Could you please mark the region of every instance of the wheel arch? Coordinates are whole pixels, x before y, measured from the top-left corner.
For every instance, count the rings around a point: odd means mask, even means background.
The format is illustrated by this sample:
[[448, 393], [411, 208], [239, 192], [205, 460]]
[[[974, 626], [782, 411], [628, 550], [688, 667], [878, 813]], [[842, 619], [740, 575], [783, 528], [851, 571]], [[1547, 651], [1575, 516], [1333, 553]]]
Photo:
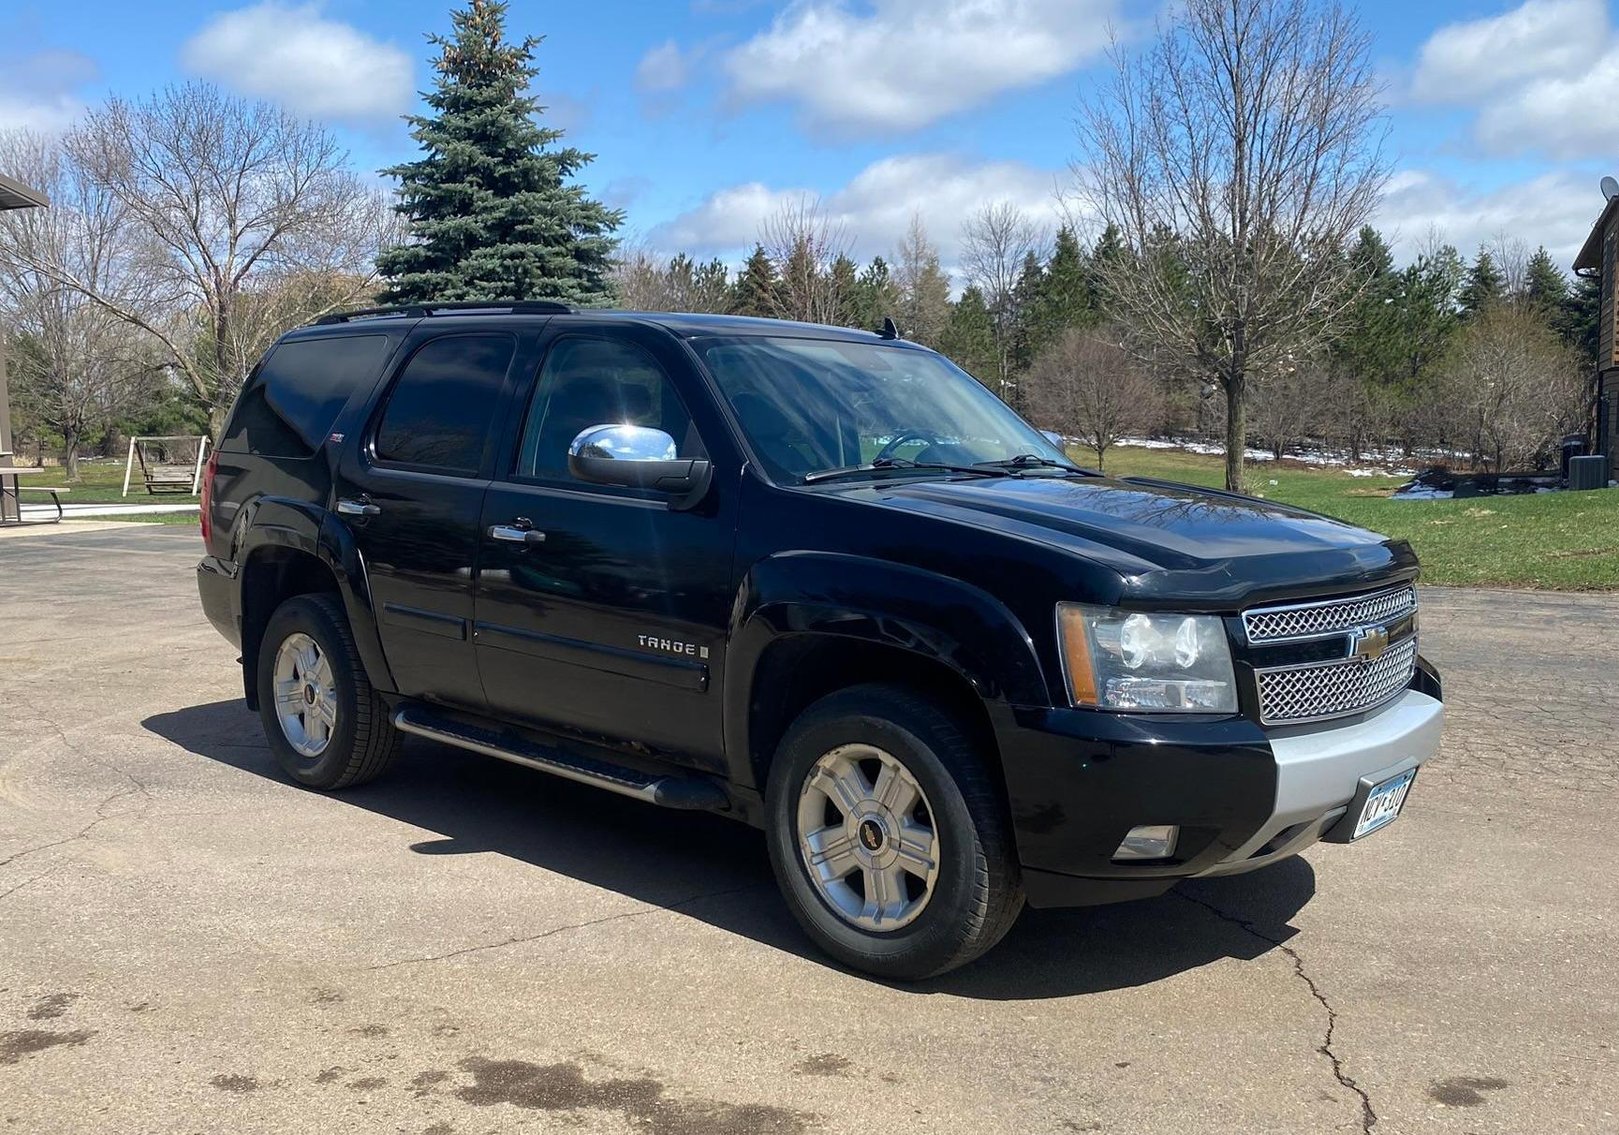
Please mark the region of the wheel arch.
[[725, 725], [731, 780], [743, 788], [762, 792], [778, 743], [794, 719], [813, 702], [841, 688], [873, 682], [899, 686], [928, 696], [958, 719], [999, 774], [998, 733], [1013, 704], [1041, 704], [1046, 685], [1029, 635], [1003, 603], [970, 585], [916, 568], [855, 556], [816, 553], [785, 555], [761, 562], [750, 572], [738, 600], [725, 680]]
[[276, 608], [298, 594], [330, 593], [341, 601], [371, 686], [386, 693], [396, 691], [380, 643], [361, 556], [347, 528], [326, 511], [301, 502], [262, 498], [254, 503], [253, 514], [245, 525], [238, 555], [241, 566], [239, 587], [244, 693], [250, 708], [257, 709], [257, 667], [263, 632]]

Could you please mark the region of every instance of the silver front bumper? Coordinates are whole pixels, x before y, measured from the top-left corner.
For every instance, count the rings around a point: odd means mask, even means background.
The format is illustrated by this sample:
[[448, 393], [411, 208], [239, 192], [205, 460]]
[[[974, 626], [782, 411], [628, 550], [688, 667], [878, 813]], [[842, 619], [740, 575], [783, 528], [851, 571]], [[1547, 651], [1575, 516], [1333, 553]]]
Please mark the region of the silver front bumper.
[[1445, 711], [1441, 701], [1409, 689], [1387, 707], [1353, 724], [1324, 729], [1303, 727], [1274, 730], [1269, 739], [1277, 766], [1277, 792], [1273, 814], [1248, 842], [1199, 875], [1206, 876], [1231, 875], [1253, 870], [1299, 852], [1322, 838], [1342, 820], [1360, 788], [1361, 779], [1401, 765], [1421, 765], [1438, 750]]

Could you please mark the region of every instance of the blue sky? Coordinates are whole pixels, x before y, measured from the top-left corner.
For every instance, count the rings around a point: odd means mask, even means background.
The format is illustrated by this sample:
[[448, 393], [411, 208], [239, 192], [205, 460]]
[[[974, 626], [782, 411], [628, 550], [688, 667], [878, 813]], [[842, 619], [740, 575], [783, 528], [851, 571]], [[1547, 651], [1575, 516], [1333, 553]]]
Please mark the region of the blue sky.
[[[734, 257], [782, 201], [811, 192], [842, 222], [862, 257], [890, 250], [913, 213], [920, 213], [949, 264], [962, 218], [982, 202], [1007, 199], [1050, 221], [1075, 147], [1071, 123], [1075, 102], [1102, 71], [1109, 26], [1129, 41], [1167, 8], [1134, 0], [792, 0], [517, 0], [509, 14], [512, 32], [543, 35], [537, 91], [572, 142], [599, 154], [585, 178], [594, 191], [628, 211], [630, 236], [647, 244]], [[1607, 0], [1425, 3], [1378, 1], [1357, 6], [1387, 88], [1394, 173], [1377, 222], [1408, 256], [1437, 232], [1467, 252], [1502, 234], [1551, 248], [1566, 264], [1599, 210], [1598, 176], [1619, 170], [1619, 38]], [[398, 118], [428, 81], [426, 33], [449, 28], [445, 0], [128, 4], [125, 0], [20, 1], [0, 12], [0, 126], [59, 131], [87, 104], [114, 93], [133, 97], [178, 78], [201, 77], [248, 95], [271, 99], [330, 124], [366, 171], [411, 156], [412, 146]]]

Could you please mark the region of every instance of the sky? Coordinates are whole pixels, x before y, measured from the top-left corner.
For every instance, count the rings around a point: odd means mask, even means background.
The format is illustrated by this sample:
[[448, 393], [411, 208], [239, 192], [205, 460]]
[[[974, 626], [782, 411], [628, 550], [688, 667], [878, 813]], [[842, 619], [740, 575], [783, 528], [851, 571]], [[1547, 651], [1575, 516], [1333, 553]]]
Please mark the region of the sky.
[[[1076, 149], [1075, 107], [1107, 72], [1110, 39], [1130, 49], [1173, 9], [1161, 0], [514, 0], [507, 20], [511, 34], [542, 36], [534, 92], [570, 142], [598, 155], [581, 177], [595, 194], [627, 213], [625, 236], [646, 247], [740, 260], [769, 214], [809, 193], [843, 226], [859, 258], [890, 252], [916, 213], [952, 265], [963, 219], [987, 201], [1009, 201], [1054, 226]], [[1366, 0], [1357, 9], [1384, 87], [1392, 174], [1375, 221], [1404, 261], [1439, 236], [1468, 254], [1503, 235], [1550, 249], [1566, 269], [1602, 207], [1598, 178], [1619, 171], [1619, 26], [1606, 0]], [[0, 127], [58, 131], [109, 94], [135, 98], [171, 82], [203, 78], [241, 95], [271, 100], [330, 126], [365, 172], [414, 156], [402, 115], [416, 109], [430, 78], [428, 34], [449, 31], [448, 0], [274, 0], [238, 5], [176, 0], [154, 5], [109, 0], [14, 0], [0, 11]]]

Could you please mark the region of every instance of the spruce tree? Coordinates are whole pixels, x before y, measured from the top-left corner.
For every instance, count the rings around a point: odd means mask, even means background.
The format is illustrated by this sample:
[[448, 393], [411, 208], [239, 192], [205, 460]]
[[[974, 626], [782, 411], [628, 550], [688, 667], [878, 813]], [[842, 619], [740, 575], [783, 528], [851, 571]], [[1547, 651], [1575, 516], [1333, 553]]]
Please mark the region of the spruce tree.
[[952, 307], [949, 319], [941, 338], [940, 349], [958, 365], [998, 394], [1002, 394], [999, 381], [998, 354], [992, 317], [981, 291], [976, 287], [969, 287]]
[[560, 144], [564, 132], [538, 123], [544, 109], [528, 91], [538, 71], [532, 57], [541, 39], [506, 40], [504, 0], [469, 0], [467, 8], [452, 12], [452, 35], [428, 37], [440, 50], [434, 91], [423, 95], [432, 113], [406, 116], [423, 157], [382, 171], [400, 181], [399, 213], [409, 220], [410, 242], [387, 249], [378, 258], [378, 269], [387, 282], [383, 302], [552, 299], [589, 305], [611, 302], [610, 261], [623, 215], [590, 198], [582, 186], [569, 183], [595, 156]]
[[1601, 313], [1601, 281], [1599, 276], [1578, 276], [1565, 304], [1564, 324], [1568, 341], [1588, 368], [1596, 368], [1598, 361]]
[[762, 244], [757, 244], [736, 281], [730, 314], [760, 317], [773, 317], [778, 310], [780, 284], [773, 260]]
[[1504, 278], [1495, 265], [1492, 255], [1481, 247], [1473, 264], [1469, 269], [1459, 295], [1460, 306], [1465, 317], [1472, 318], [1503, 297], [1505, 290]]
[[1031, 360], [1069, 328], [1092, 326], [1096, 320], [1089, 283], [1086, 257], [1072, 229], [1064, 224], [1056, 235], [1052, 254], [1036, 287], [1031, 307], [1025, 318], [1026, 334], [1025, 354]]

